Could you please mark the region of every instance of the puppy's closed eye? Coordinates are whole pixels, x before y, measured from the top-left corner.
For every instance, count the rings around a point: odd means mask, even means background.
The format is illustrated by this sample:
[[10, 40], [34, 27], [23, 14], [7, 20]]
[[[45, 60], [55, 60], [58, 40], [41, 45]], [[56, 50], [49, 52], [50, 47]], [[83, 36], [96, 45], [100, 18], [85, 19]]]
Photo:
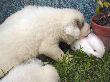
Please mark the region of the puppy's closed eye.
[[76, 22], [79, 29], [81, 30], [84, 25], [84, 22], [81, 23], [78, 21]]

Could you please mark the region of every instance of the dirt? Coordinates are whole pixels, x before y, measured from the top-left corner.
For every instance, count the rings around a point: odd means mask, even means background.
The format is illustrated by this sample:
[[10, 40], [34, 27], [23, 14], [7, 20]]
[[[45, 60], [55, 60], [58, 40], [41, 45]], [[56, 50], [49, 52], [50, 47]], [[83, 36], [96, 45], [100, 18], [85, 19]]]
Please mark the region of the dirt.
[[93, 20], [96, 24], [98, 24], [102, 26], [106, 26], [110, 27], [110, 13], [106, 13], [108, 14], [103, 14], [105, 15], [101, 16], [100, 15], [95, 17]]

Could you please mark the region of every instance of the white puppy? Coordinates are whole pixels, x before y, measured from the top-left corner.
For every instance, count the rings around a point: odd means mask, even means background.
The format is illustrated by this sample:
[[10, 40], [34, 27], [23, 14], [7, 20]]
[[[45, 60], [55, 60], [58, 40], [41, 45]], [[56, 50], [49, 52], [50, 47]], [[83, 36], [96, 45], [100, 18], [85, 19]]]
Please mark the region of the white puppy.
[[[75, 40], [83, 37], [87, 35], [88, 35], [90, 28], [88, 24], [84, 21], [84, 17], [83, 16], [79, 11], [72, 9], [61, 9], [46, 7], [38, 7], [38, 8], [34, 6], [28, 6], [26, 7], [7, 18], [4, 23], [0, 25], [0, 70], [1, 68], [4, 72], [6, 72], [11, 68], [16, 65], [21, 63], [24, 61], [37, 56], [40, 54], [44, 54], [49, 57], [53, 58], [55, 60], [59, 58], [60, 60], [62, 59], [61, 54], [64, 56], [64, 52], [60, 49], [58, 45], [60, 41], [64, 41], [69, 44], [70, 44]], [[3, 75], [1, 70], [0, 71], [0, 77]]]
[[28, 62], [29, 63], [19, 65], [17, 66], [9, 72], [9, 74], [5, 76], [1, 81], [0, 79], [0, 82], [58, 82], [59, 78], [59, 76], [56, 70], [53, 66], [49, 65], [42, 66], [42, 62], [39, 60], [32, 60]]

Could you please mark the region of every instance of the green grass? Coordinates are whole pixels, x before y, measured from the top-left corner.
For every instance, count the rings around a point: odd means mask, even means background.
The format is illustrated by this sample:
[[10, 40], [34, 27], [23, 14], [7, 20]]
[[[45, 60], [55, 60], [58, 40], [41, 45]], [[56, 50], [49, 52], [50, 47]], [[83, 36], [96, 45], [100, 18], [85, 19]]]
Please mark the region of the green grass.
[[[103, 58], [97, 58], [93, 56], [90, 57], [80, 49], [81, 50], [77, 50], [73, 52], [74, 51], [68, 51], [65, 56], [65, 57], [64, 57], [62, 62], [58, 60], [57, 62], [50, 62], [50, 64], [51, 64], [56, 67], [56, 68], [58, 71], [60, 78], [59, 82], [109, 82], [110, 80], [110, 52], [106, 51]], [[67, 54], [69, 54], [69, 53], [73, 55], [73, 56], [72, 60], [68, 60], [70, 61], [67, 63], [66, 56], [68, 56]]]

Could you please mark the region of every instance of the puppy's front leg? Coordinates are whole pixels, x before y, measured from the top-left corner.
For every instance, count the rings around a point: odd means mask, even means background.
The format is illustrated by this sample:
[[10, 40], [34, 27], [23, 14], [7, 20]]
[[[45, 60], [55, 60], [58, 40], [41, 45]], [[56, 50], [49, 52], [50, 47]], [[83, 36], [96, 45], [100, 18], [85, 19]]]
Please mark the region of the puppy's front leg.
[[61, 61], [64, 55], [65, 55], [63, 51], [59, 48], [58, 43], [52, 43], [52, 40], [51, 42], [49, 41], [44, 41], [41, 45], [39, 51], [40, 54], [44, 54], [49, 57], [55, 60], [57, 60], [59, 58]]

